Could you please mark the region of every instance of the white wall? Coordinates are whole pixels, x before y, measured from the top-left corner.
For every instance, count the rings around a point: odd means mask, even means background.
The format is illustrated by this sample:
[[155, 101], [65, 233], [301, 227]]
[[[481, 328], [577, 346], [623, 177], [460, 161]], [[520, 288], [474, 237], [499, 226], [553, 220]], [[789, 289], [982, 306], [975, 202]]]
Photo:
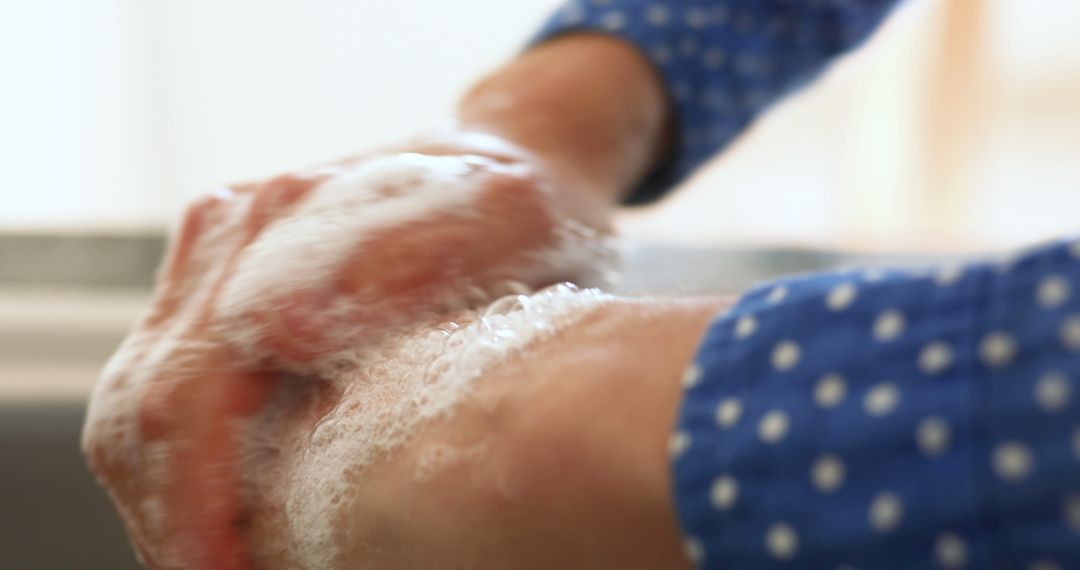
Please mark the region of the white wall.
[[167, 97], [164, 108], [172, 143], [169, 179], [175, 195], [188, 195], [224, 181], [260, 176], [387, 142], [435, 124], [451, 110], [456, 94], [481, 73], [518, 49], [554, 4], [553, 0], [228, 0], [187, 0], [160, 4], [162, 64], [168, 70], [163, 87]]
[[[384, 143], [432, 125], [446, 115], [459, 91], [480, 73], [513, 53], [560, 0], [17, 0], [0, 4], [0, 68], [5, 76], [0, 101], [0, 230], [16, 227], [48, 230], [160, 228], [174, 217], [185, 200], [220, 184], [266, 175]], [[1054, 10], [1030, 10], [1030, 0], [986, 0], [985, 60], [993, 66], [971, 90], [979, 102], [978, 128], [958, 162], [963, 184], [952, 209], [942, 215], [933, 201], [943, 190], [924, 180], [929, 121], [924, 111], [930, 61], [939, 42], [935, 11], [975, 0], [912, 0], [867, 50], [848, 61], [811, 91], [785, 104], [661, 210], [625, 218], [626, 230], [655, 239], [728, 243], [741, 239], [868, 246], [967, 242], [1003, 246], [1077, 228], [1080, 136], [1080, 33], [1080, 4], [1072, 0], [1045, 0]]]
[[20, 227], [95, 225], [106, 220], [137, 222], [155, 209], [161, 194], [143, 191], [155, 184], [149, 122], [152, 103], [145, 74], [147, 63], [145, 16], [138, 8], [139, 0], [36, 0], [29, 2], [7, 2], [0, 4], [0, 72], [4, 73], [0, 95], [0, 227]]
[[514, 52], [556, 4], [556, 0], [92, 0], [37, 0], [4, 3], [0, 11], [0, 68], [6, 74], [0, 104], [0, 163], [4, 176], [0, 191], [0, 228], [56, 229], [162, 227], [188, 197], [223, 183], [268, 174], [389, 141], [434, 124], [447, 114], [457, 93], [478, 74]]

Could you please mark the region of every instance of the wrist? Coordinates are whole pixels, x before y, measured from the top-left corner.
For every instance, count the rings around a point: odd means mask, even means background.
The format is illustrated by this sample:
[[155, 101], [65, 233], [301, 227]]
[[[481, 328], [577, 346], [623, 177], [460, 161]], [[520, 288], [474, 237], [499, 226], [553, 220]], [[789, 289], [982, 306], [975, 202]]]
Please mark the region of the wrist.
[[457, 116], [461, 128], [499, 136], [532, 152], [564, 177], [578, 181], [608, 205], [612, 205], [646, 174], [662, 153], [668, 111], [660, 82], [648, 62], [629, 44], [616, 38], [595, 34], [573, 34], [537, 46], [482, 80], [469, 91], [459, 105]]

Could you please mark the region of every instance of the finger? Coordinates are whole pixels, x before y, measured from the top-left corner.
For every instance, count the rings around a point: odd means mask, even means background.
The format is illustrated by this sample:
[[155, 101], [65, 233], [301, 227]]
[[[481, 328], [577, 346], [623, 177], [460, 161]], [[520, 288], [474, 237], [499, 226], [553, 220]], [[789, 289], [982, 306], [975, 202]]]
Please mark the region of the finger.
[[162, 441], [169, 443], [175, 468], [164, 492], [166, 513], [173, 528], [170, 539], [186, 567], [216, 570], [245, 570], [252, 566], [245, 538], [245, 499], [243, 495], [242, 432], [243, 421], [265, 403], [277, 385], [273, 376], [220, 369], [201, 376], [171, 382], [159, 381], [148, 387], [140, 425], [147, 443]]
[[254, 194], [254, 201], [246, 223], [251, 239], [270, 223], [287, 215], [295, 205], [313, 189], [328, 178], [329, 174], [303, 175], [287, 174], [273, 178], [262, 185]]
[[553, 245], [552, 219], [546, 209], [545, 197], [535, 181], [526, 177], [481, 171], [462, 182], [470, 188], [445, 190], [465, 192], [477, 187], [471, 206], [431, 211], [403, 223], [371, 231], [359, 241], [341, 263], [335, 279], [324, 285], [291, 292], [278, 298], [271, 311], [266, 312], [259, 324], [264, 325], [266, 349], [289, 363], [306, 363], [362, 343], [367, 334], [410, 321], [466, 297], [470, 284], [488, 284], [500, 278], [513, 278], [520, 265], [530, 263], [526, 256]]

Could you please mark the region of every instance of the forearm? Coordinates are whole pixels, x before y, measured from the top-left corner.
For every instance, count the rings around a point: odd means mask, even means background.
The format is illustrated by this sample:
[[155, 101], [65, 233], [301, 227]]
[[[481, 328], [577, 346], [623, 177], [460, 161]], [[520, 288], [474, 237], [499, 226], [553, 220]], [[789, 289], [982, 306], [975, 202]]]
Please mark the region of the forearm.
[[617, 39], [597, 34], [575, 34], [553, 40], [528, 51], [481, 80], [462, 99], [457, 114], [462, 128], [490, 133], [507, 139], [535, 153], [572, 182], [569, 186], [585, 191], [602, 204], [611, 206], [648, 171], [662, 152], [668, 111], [660, 81], [646, 60], [629, 44]]
[[[681, 549], [672, 506], [668, 441], [683, 389], [680, 379], [709, 321], [729, 303], [719, 298], [671, 299], [615, 299], [545, 340], [523, 347], [519, 354], [492, 367], [475, 382], [471, 396], [448, 415], [423, 427], [406, 447], [372, 469], [357, 488], [356, 517], [358, 528], [352, 536], [370, 546], [354, 560], [375, 567], [433, 567], [452, 559], [461, 568], [681, 568], [687, 563]], [[436, 469], [420, 469], [433, 455], [445, 458]]]

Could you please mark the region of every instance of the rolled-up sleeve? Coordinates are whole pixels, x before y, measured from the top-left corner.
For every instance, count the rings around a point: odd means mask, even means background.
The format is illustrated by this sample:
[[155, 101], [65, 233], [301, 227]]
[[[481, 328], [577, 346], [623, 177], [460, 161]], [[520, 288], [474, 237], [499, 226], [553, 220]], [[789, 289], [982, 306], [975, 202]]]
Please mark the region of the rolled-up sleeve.
[[703, 568], [913, 569], [918, 568], [1080, 568], [1080, 301], [1080, 244], [1061, 242], [1000, 262], [928, 270], [849, 272], [805, 276], [759, 286], [713, 323], [685, 377], [686, 393], [672, 440], [674, 493], [688, 554]]
[[585, 30], [615, 35], [630, 42], [653, 63], [664, 83], [673, 108], [677, 132], [669, 158], [627, 198], [631, 203], [651, 201], [684, 178], [718, 151], [726, 146], [777, 98], [817, 75], [834, 57], [857, 46], [876, 28], [897, 0], [571, 0], [556, 12], [540, 31], [535, 42], [570, 32]]

